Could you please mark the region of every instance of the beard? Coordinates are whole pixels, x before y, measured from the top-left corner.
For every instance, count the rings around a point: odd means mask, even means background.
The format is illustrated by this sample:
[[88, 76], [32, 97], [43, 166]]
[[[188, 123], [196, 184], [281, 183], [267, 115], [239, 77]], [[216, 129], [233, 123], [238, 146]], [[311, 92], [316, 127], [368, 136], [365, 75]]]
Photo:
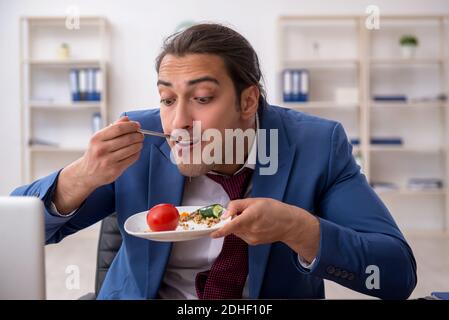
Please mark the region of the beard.
[[[237, 157], [234, 145], [234, 140], [227, 141], [223, 144], [221, 139], [215, 140], [205, 143], [201, 141], [193, 147], [182, 149], [178, 149], [175, 142], [170, 143], [172, 160], [177, 166], [181, 174], [186, 177], [196, 177], [207, 174], [209, 172], [220, 168], [224, 165], [244, 164], [244, 156], [242, 155], [240, 162], [237, 162]], [[203, 151], [208, 147], [210, 148], [204, 154]], [[244, 152], [245, 148], [240, 151]]]
[[197, 177], [205, 174], [214, 169], [215, 165], [216, 164], [203, 164], [205, 163], [197, 164], [186, 164], [181, 163], [177, 164], [178, 169], [183, 176], [190, 177]]
[[[179, 170], [182, 175], [188, 177], [197, 177], [205, 174], [212, 170], [216, 167], [216, 163], [204, 163], [201, 156], [195, 158], [195, 162], [192, 152], [193, 153], [192, 149], [191, 151], [185, 154], [181, 153], [173, 146], [171, 149], [172, 155]], [[202, 148], [199, 150], [201, 155]]]

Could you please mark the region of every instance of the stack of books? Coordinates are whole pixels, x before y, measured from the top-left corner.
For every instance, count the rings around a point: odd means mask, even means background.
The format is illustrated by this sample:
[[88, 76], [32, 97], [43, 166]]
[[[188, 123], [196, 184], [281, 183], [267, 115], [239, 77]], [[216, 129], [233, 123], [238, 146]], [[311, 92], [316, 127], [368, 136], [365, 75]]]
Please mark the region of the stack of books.
[[373, 96], [373, 100], [376, 102], [406, 102], [407, 100], [407, 96], [402, 94], [394, 94], [392, 95], [375, 95]]
[[397, 190], [399, 189], [399, 186], [397, 184], [390, 182], [373, 182], [371, 185], [373, 189], [377, 192], [385, 192]]
[[373, 145], [393, 145], [398, 146], [403, 145], [403, 139], [400, 137], [371, 137], [370, 142]]
[[96, 68], [89, 68], [85, 69], [70, 69], [70, 79], [71, 97], [73, 102], [84, 101], [101, 101], [102, 75], [101, 69]]
[[430, 190], [439, 189], [443, 187], [443, 183], [441, 179], [435, 178], [410, 178], [408, 182], [408, 188], [411, 190]]

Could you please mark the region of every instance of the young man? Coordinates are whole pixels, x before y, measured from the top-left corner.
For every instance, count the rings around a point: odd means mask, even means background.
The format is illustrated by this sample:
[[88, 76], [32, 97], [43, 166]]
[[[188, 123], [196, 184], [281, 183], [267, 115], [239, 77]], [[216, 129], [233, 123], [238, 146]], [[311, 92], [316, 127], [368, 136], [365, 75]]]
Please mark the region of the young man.
[[[53, 243], [116, 212], [123, 240], [122, 245], [108, 273], [98, 298], [103, 299], [194, 298], [209, 299], [242, 298], [324, 298], [323, 279], [327, 279], [362, 293], [382, 298], [408, 298], [416, 284], [416, 264], [412, 252], [388, 211], [370, 187], [354, 161], [351, 148], [341, 124], [266, 104], [257, 55], [246, 39], [231, 29], [217, 24], [200, 24], [168, 38], [156, 62], [161, 105], [159, 109], [128, 112], [116, 122], [94, 135], [85, 154], [78, 160], [61, 170], [14, 191], [13, 195], [28, 195], [40, 197], [46, 205], [46, 231], [48, 243]], [[123, 229], [124, 220], [135, 213], [144, 211], [159, 203], [170, 203], [176, 205], [204, 205], [220, 203], [226, 206], [233, 219], [210, 237], [178, 243], [154, 242], [130, 236]], [[238, 148], [235, 139], [227, 140], [219, 147], [218, 139], [195, 139], [195, 124], [201, 124], [200, 135], [212, 129], [225, 139], [227, 130], [256, 131], [257, 135]], [[138, 128], [150, 129], [174, 135], [178, 131], [193, 135], [193, 139], [174, 140], [142, 136]], [[211, 150], [211, 146], [218, 146], [210, 153], [215, 161], [201, 157], [200, 161], [192, 161], [195, 151]], [[245, 161], [236, 161], [239, 151]], [[377, 277], [371, 286], [369, 276]], [[254, 154], [256, 161], [249, 161]]]

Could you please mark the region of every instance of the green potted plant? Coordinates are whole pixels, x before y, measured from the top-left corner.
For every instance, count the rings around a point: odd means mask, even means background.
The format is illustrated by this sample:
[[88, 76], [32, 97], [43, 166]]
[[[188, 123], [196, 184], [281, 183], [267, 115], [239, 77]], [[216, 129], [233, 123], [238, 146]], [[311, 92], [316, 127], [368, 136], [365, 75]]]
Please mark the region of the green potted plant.
[[402, 35], [399, 41], [401, 48], [402, 57], [408, 59], [413, 58], [415, 55], [416, 49], [419, 43], [417, 37], [413, 35]]

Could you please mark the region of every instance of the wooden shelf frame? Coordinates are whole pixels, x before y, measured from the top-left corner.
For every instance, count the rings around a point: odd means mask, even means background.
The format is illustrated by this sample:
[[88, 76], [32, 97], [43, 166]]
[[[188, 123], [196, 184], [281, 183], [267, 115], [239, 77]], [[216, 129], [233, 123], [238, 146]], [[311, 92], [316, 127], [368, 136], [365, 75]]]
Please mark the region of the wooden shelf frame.
[[[110, 52], [110, 29], [107, 19], [102, 16], [80, 16], [80, 27], [86, 26], [97, 31], [88, 37], [94, 38], [98, 51], [98, 56], [90, 58], [78, 58], [60, 59], [52, 57], [37, 57], [33, 55], [31, 42], [35, 40], [33, 32], [37, 28], [44, 28], [48, 30], [62, 31], [65, 26], [66, 16], [24, 16], [19, 18], [20, 46], [20, 79], [21, 113], [21, 179], [23, 184], [28, 183], [37, 178], [33, 164], [36, 158], [44, 156], [50, 158], [71, 155], [78, 157], [86, 150], [82, 147], [55, 147], [43, 145], [28, 145], [32, 137], [34, 117], [42, 112], [65, 113], [69, 116], [76, 112], [99, 112], [101, 116], [101, 126], [104, 127], [108, 123], [108, 67]], [[89, 68], [89, 67], [101, 69], [102, 77], [101, 101], [78, 102], [66, 101], [37, 101], [31, 99], [31, 77], [36, 70], [42, 70], [50, 72], [59, 72], [74, 68]]]
[[[373, 41], [373, 33], [378, 31], [368, 30], [365, 26], [366, 15], [333, 15], [293, 16], [279, 16], [277, 29], [278, 53], [277, 77], [285, 68], [304, 68], [313, 71], [317, 68], [326, 68], [334, 70], [338, 68], [353, 68], [357, 75], [356, 85], [359, 91], [358, 103], [338, 105], [335, 101], [312, 101], [304, 103], [282, 102], [282, 95], [281, 80], [278, 84], [276, 104], [289, 108], [312, 113], [325, 110], [326, 114], [348, 112], [356, 112], [355, 116], [358, 122], [360, 144], [354, 147], [354, 152], [362, 156], [363, 162], [363, 171], [370, 182], [372, 174], [372, 157], [387, 154], [400, 157], [412, 157], [422, 155], [440, 157], [444, 165], [444, 177], [441, 177], [445, 185], [443, 189], [416, 191], [402, 187], [397, 190], [382, 192], [382, 196], [400, 196], [406, 199], [410, 196], [434, 195], [443, 197], [445, 203], [443, 232], [449, 233], [449, 190], [447, 186], [449, 182], [449, 117], [449, 100], [441, 101], [378, 102], [371, 99], [371, 76], [374, 71], [383, 68], [438, 68], [441, 86], [444, 93], [449, 98], [449, 45], [447, 40], [449, 36], [449, 16], [441, 15], [382, 15], [382, 23], [389, 22], [398, 24], [400, 28], [416, 21], [439, 28], [438, 47], [435, 56], [406, 59], [398, 57], [380, 57], [372, 56], [371, 46]], [[370, 144], [372, 128], [370, 123], [373, 113], [380, 113], [386, 110], [395, 110], [395, 112], [416, 112], [427, 108], [434, 112], [438, 111], [444, 133], [442, 146], [412, 146], [407, 144], [399, 146], [375, 145]], [[302, 24], [320, 20], [325, 28], [336, 21], [356, 22], [356, 29], [354, 38], [356, 42], [357, 56], [343, 57], [336, 59], [329, 58], [311, 59], [290, 55], [286, 60], [287, 31], [292, 32], [288, 27], [299, 28]]]

